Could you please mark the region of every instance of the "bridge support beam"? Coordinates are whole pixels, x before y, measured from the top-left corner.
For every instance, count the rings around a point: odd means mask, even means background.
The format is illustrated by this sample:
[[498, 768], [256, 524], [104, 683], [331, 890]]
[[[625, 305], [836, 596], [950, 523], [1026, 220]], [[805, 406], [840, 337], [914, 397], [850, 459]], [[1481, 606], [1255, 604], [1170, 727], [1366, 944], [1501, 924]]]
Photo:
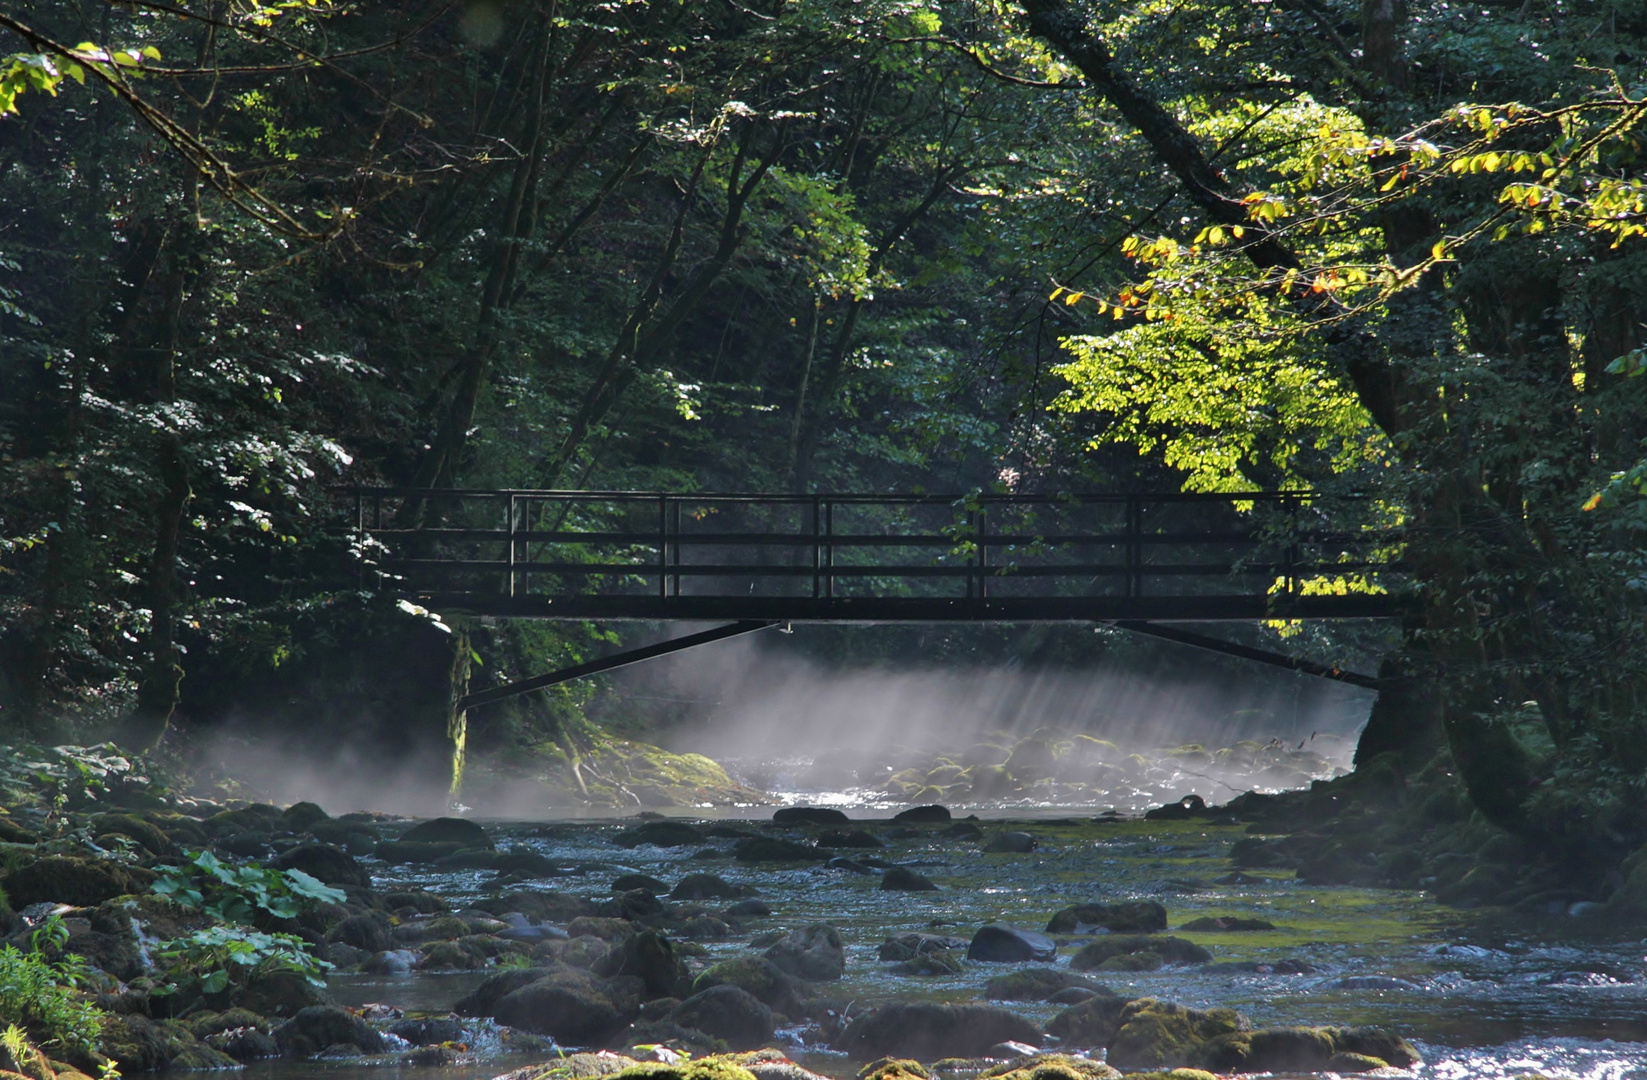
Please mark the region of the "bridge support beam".
[[458, 700], [455, 706], [458, 712], [543, 688], [687, 649], [777, 625], [776, 621], [762, 620], [742, 620], [730, 624], [620, 653], [607, 657], [473, 693]]
[[1332, 679], [1367, 689], [1379, 690], [1382, 684], [1378, 678], [1355, 672], [1346, 671], [1304, 659], [1242, 645], [1211, 636], [1149, 622], [1126, 620], [1118, 620], [1111, 623], [1116, 628], [1296, 671], [1303, 674]]

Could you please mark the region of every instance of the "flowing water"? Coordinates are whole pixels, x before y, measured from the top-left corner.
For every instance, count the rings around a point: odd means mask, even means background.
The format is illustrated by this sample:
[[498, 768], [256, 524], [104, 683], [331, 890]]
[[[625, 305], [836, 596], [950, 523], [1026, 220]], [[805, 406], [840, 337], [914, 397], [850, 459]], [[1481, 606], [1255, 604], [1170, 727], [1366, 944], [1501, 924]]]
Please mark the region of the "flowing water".
[[[876, 950], [887, 935], [917, 931], [967, 937], [983, 922], [1004, 921], [1039, 929], [1054, 912], [1073, 903], [1149, 898], [1166, 905], [1172, 928], [1204, 915], [1261, 918], [1278, 929], [1255, 933], [1179, 933], [1214, 952], [1210, 966], [1095, 976], [1123, 995], [1169, 998], [1194, 1007], [1229, 1006], [1248, 1014], [1257, 1025], [1378, 1024], [1395, 1028], [1417, 1043], [1427, 1063], [1408, 1075], [1430, 1078], [1507, 1078], [1531, 1072], [1598, 1080], [1647, 1080], [1647, 963], [1643, 943], [1602, 923], [1570, 918], [1518, 921], [1443, 908], [1420, 893], [1300, 885], [1286, 872], [1247, 871], [1245, 884], [1219, 884], [1231, 871], [1226, 852], [1246, 831], [1236, 824], [1054, 817], [1050, 813], [1010, 823], [1037, 836], [1033, 854], [985, 854], [977, 844], [943, 839], [928, 828], [889, 838], [876, 856], [917, 869], [942, 887], [935, 893], [882, 892], [878, 876], [822, 867], [748, 865], [725, 858], [692, 858], [692, 849], [620, 848], [611, 841], [627, 822], [499, 823], [499, 844], [533, 850], [579, 872], [535, 884], [596, 897], [621, 873], [640, 872], [671, 881], [689, 872], [713, 872], [753, 889], [775, 912], [735, 939], [707, 944], [707, 962], [748, 954], [753, 933], [825, 920], [839, 927], [848, 945], [848, 975], [823, 991], [857, 1011], [884, 999], [976, 1000], [986, 979], [1014, 967], [968, 962], [962, 974], [937, 978], [894, 975]], [[382, 1002], [408, 1009], [443, 1010], [474, 985], [484, 973], [381, 977], [346, 975], [333, 978], [333, 994], [346, 1003]], [[385, 866], [368, 860], [381, 886], [428, 888], [459, 904], [488, 893], [491, 874]], [[794, 1030], [780, 1032], [793, 1057], [819, 1072], [849, 1077], [856, 1066]], [[381, 1079], [386, 1071], [341, 1063], [268, 1063], [249, 1070], [263, 1080], [293, 1080], [360, 1071]], [[407, 1070], [429, 1080], [476, 1080], [521, 1063], [500, 1057], [452, 1068]], [[1012, 1002], [1011, 1007], [1044, 1022], [1060, 1007]], [[985, 820], [986, 835], [1008, 824]]]

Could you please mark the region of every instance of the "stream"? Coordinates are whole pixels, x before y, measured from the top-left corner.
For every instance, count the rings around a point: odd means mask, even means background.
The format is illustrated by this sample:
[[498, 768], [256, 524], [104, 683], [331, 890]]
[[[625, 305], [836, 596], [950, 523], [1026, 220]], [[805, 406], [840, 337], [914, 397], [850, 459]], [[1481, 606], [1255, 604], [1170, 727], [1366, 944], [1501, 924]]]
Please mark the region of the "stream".
[[[1040, 846], [1032, 854], [985, 854], [978, 844], [939, 838], [928, 831], [879, 829], [887, 847], [872, 854], [916, 869], [941, 886], [936, 893], [882, 892], [876, 876], [814, 866], [743, 864], [726, 857], [692, 857], [691, 849], [619, 848], [611, 838], [635, 820], [490, 823], [501, 849], [517, 845], [579, 870], [577, 875], [532, 884], [594, 896], [605, 893], [615, 875], [639, 872], [672, 881], [690, 872], [711, 872], [753, 889], [774, 911], [747, 933], [707, 945], [706, 963], [748, 954], [753, 934], [825, 920], [838, 926], [848, 947], [847, 977], [820, 990], [859, 1009], [887, 999], [976, 1000], [986, 979], [1015, 967], [969, 961], [959, 976], [895, 976], [875, 952], [888, 934], [922, 931], [967, 938], [985, 922], [1006, 921], [1039, 930], [1053, 913], [1073, 903], [1149, 898], [1165, 905], [1172, 931], [1213, 951], [1213, 964], [1138, 973], [1093, 973], [1093, 977], [1127, 996], [1158, 996], [1194, 1007], [1233, 1006], [1259, 1025], [1378, 1024], [1398, 1030], [1418, 1046], [1427, 1063], [1405, 1075], [1439, 1078], [1507, 1078], [1531, 1072], [1598, 1080], [1647, 1080], [1647, 947], [1594, 917], [1506, 920], [1506, 915], [1450, 910], [1417, 892], [1300, 885], [1289, 871], [1247, 871], [1245, 884], [1218, 884], [1232, 872], [1226, 853], [1245, 827], [1198, 822], [1095, 818], [1065, 809], [1013, 816], [1010, 827], [1033, 833]], [[480, 972], [394, 976], [336, 975], [331, 990], [343, 1004], [385, 1003], [409, 1010], [443, 1011], [486, 976]], [[460, 906], [489, 892], [487, 872], [442, 872], [365, 860], [381, 888], [428, 888]], [[355, 1064], [268, 1062], [247, 1070], [260, 1080], [380, 1078], [391, 1070]], [[793, 1058], [817, 1072], [849, 1078], [858, 1066], [825, 1047], [804, 1045], [798, 1028], [778, 1032]], [[497, 1056], [465, 1066], [407, 1070], [429, 1080], [479, 1080], [525, 1063]], [[1175, 928], [1202, 915], [1266, 919], [1278, 928], [1260, 932], [1179, 932]], [[1061, 1006], [1014, 1002], [1009, 1007], [1042, 1022]], [[1010, 823], [983, 819], [986, 836]], [[742, 811], [765, 820], [770, 808]], [[684, 811], [695, 820], [713, 811]]]

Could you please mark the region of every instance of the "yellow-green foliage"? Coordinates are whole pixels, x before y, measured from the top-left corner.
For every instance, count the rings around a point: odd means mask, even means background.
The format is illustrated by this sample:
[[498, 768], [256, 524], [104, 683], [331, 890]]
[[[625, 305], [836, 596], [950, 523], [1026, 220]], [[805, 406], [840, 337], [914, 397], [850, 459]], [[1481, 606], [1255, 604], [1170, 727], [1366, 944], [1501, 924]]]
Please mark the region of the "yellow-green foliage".
[[1240, 324], [1178, 321], [1140, 324], [1107, 336], [1073, 337], [1065, 342], [1074, 359], [1057, 370], [1071, 387], [1056, 405], [1063, 411], [1101, 414], [1104, 420], [1092, 442], [1129, 444], [1146, 453], [1159, 448], [1167, 464], [1188, 472], [1185, 489], [1207, 491], [1245, 490], [1252, 486], [1248, 476], [1255, 467], [1291, 476], [1303, 471], [1312, 459], [1344, 472], [1381, 459], [1386, 449], [1356, 397], [1353, 388], [1323, 372], [1321, 360], [1289, 338], [1285, 346]]

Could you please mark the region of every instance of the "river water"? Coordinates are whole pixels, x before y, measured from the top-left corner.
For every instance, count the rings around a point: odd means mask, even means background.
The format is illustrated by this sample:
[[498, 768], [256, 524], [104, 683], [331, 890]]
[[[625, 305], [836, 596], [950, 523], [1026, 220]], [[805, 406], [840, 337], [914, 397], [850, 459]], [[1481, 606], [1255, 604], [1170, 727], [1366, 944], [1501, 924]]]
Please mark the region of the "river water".
[[[1405, 1075], [1450, 1080], [1508, 1078], [1534, 1072], [1592, 1080], [1647, 1080], [1647, 944], [1598, 918], [1525, 918], [1444, 908], [1421, 893], [1300, 885], [1289, 872], [1247, 871], [1247, 884], [1218, 884], [1232, 872], [1226, 853], [1245, 827], [1194, 821], [1107, 820], [1067, 809], [979, 823], [987, 834], [1008, 827], [1031, 832], [1040, 846], [1031, 854], [985, 854], [978, 844], [938, 838], [932, 830], [885, 838], [886, 848], [872, 854], [919, 870], [941, 886], [937, 893], [882, 892], [876, 876], [822, 867], [767, 866], [692, 856], [693, 849], [619, 848], [611, 839], [634, 821], [495, 823], [499, 846], [530, 849], [580, 873], [535, 884], [597, 897], [619, 873], [642, 872], [670, 882], [690, 872], [712, 872], [751, 888], [774, 909], [752, 932], [828, 921], [839, 927], [848, 945], [848, 975], [823, 991], [859, 1010], [887, 998], [975, 1001], [985, 980], [1012, 967], [969, 962], [959, 976], [895, 976], [875, 953], [888, 934], [922, 931], [966, 937], [985, 922], [1004, 921], [1039, 929], [1055, 911], [1074, 903], [1149, 898], [1165, 904], [1172, 928], [1206, 914], [1265, 919], [1278, 929], [1255, 933], [1179, 933], [1214, 952], [1211, 966], [1096, 976], [1121, 994], [1172, 999], [1194, 1007], [1227, 1006], [1243, 1011], [1258, 1025], [1377, 1024], [1397, 1029], [1418, 1045], [1427, 1063]], [[406, 1009], [445, 1010], [485, 973], [386, 976], [338, 975], [332, 991], [345, 1004], [386, 1003]], [[423, 1080], [478, 1080], [522, 1063], [494, 1058], [441, 1069], [374, 1069], [359, 1064], [265, 1063], [248, 1071], [262, 1080], [357, 1080], [405, 1071]], [[381, 888], [427, 888], [459, 904], [492, 891], [485, 872], [443, 873], [367, 860]], [[856, 1065], [822, 1047], [806, 1045], [798, 1029], [779, 1033], [794, 1057], [816, 1071], [846, 1078]], [[748, 934], [708, 944], [706, 963], [750, 953]], [[1013, 1002], [1011, 1007], [1044, 1022], [1060, 1007]], [[1059, 950], [1065, 966], [1074, 945]]]

